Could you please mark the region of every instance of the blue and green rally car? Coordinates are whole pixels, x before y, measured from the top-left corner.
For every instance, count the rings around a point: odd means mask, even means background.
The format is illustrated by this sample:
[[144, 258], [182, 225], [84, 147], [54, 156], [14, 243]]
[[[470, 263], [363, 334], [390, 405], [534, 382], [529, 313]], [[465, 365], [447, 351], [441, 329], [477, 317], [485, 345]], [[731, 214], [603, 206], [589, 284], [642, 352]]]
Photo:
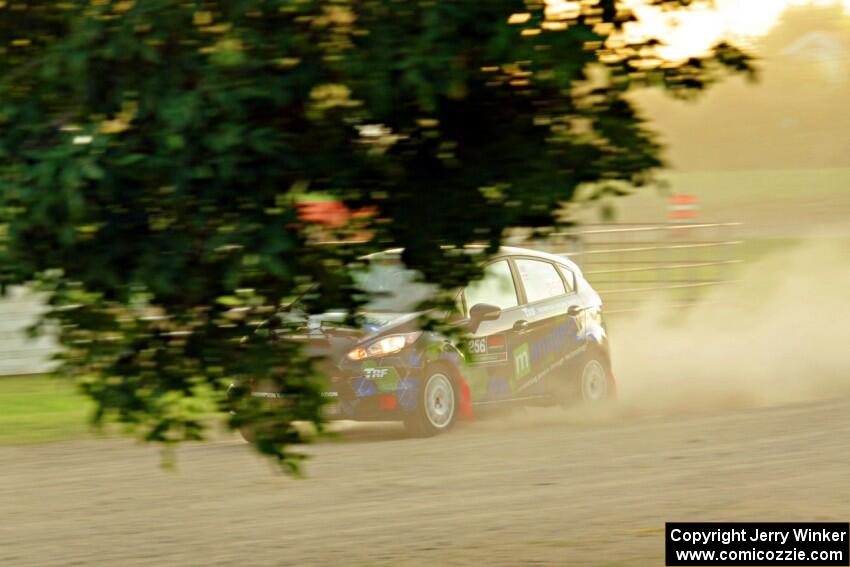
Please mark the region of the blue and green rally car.
[[[484, 410], [515, 404], [596, 404], [613, 397], [616, 390], [601, 299], [584, 278], [578, 266], [563, 256], [506, 246], [487, 259], [482, 278], [457, 291], [457, 308], [453, 323], [462, 326], [464, 337], [459, 343], [437, 333], [419, 330], [417, 305], [433, 290], [400, 262], [400, 251], [389, 251], [366, 257], [367, 268], [356, 274], [357, 284], [374, 298], [363, 310], [361, 329], [340, 328], [341, 313], [304, 317], [301, 329], [285, 338], [305, 342], [311, 354], [322, 356], [329, 385], [324, 395], [332, 399], [326, 408], [328, 419], [403, 421], [412, 435], [429, 436], [448, 430], [459, 419], [472, 419]], [[250, 395], [261, 398], [277, 396], [253, 385]]]

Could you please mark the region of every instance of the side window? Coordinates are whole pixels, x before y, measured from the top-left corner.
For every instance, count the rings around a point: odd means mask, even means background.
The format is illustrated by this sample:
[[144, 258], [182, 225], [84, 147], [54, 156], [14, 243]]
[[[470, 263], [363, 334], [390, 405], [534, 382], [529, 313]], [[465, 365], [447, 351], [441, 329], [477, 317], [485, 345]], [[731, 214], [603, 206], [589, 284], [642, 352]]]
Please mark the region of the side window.
[[559, 266], [562, 276], [566, 283], [567, 291], [569, 293], [576, 291], [576, 277], [574, 272], [568, 268], [563, 266]]
[[527, 299], [529, 303], [565, 294], [566, 290], [562, 279], [554, 265], [543, 261], [524, 259], [517, 259], [516, 263], [526, 292]]
[[494, 305], [504, 309], [510, 308], [518, 305], [517, 295], [509, 265], [506, 260], [500, 260], [485, 267], [483, 277], [469, 285], [465, 291], [466, 306], [467, 310], [476, 304], [483, 303]]

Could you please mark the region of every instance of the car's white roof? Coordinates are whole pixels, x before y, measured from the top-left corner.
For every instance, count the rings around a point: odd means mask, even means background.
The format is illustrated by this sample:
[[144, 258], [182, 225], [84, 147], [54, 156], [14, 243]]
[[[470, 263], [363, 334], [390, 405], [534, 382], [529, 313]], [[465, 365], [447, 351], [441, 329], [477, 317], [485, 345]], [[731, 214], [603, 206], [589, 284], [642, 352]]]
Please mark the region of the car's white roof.
[[[564, 265], [571, 269], [578, 275], [582, 275], [581, 269], [569, 258], [567, 254], [560, 255], [531, 249], [509, 246], [503, 246], [491, 257], [496, 258], [503, 256], [522, 256], [535, 257]], [[385, 254], [402, 254], [403, 248], [395, 248], [372, 254], [366, 257], [373, 257]], [[469, 245], [464, 248], [469, 251], [484, 251], [488, 247], [484, 245]]]
[[513, 256], [517, 255], [524, 256], [536, 257], [565, 265], [579, 274], [581, 274], [580, 268], [565, 254], [561, 255], [529, 249], [517, 247], [501, 247], [498, 255], [508, 255]]

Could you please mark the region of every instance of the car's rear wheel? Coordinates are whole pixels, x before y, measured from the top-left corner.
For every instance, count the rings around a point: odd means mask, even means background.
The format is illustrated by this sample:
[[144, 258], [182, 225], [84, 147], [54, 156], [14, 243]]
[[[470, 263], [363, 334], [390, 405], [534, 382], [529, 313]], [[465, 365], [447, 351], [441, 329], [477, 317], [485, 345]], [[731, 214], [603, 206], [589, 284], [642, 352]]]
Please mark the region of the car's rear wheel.
[[445, 369], [437, 367], [428, 371], [420, 389], [418, 403], [415, 410], [405, 421], [405, 425], [409, 433], [414, 436], [423, 437], [433, 436], [448, 430], [453, 426], [457, 417], [459, 397], [455, 382]]
[[590, 358], [583, 366], [580, 378], [581, 400], [587, 404], [595, 404], [604, 401], [608, 399], [608, 388], [609, 378], [607, 368], [603, 363], [596, 358]]
[[611, 377], [608, 359], [601, 353], [592, 351], [574, 368], [576, 373], [561, 384], [556, 393], [559, 402], [564, 408], [580, 404], [591, 406], [602, 403], [612, 398], [614, 394], [611, 383]]

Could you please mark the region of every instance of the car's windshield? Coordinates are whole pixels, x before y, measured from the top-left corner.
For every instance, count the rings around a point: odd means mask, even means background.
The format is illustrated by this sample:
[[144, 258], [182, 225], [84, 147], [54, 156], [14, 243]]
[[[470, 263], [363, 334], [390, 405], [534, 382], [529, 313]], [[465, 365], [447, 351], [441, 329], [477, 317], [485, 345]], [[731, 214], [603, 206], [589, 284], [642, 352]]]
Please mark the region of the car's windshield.
[[386, 256], [370, 259], [367, 267], [353, 271], [353, 277], [357, 286], [370, 295], [369, 300], [364, 309], [368, 311], [391, 312], [402, 313], [415, 311], [420, 303], [434, 294], [436, 287], [432, 285], [421, 282], [418, 272], [405, 268], [398, 257]]

